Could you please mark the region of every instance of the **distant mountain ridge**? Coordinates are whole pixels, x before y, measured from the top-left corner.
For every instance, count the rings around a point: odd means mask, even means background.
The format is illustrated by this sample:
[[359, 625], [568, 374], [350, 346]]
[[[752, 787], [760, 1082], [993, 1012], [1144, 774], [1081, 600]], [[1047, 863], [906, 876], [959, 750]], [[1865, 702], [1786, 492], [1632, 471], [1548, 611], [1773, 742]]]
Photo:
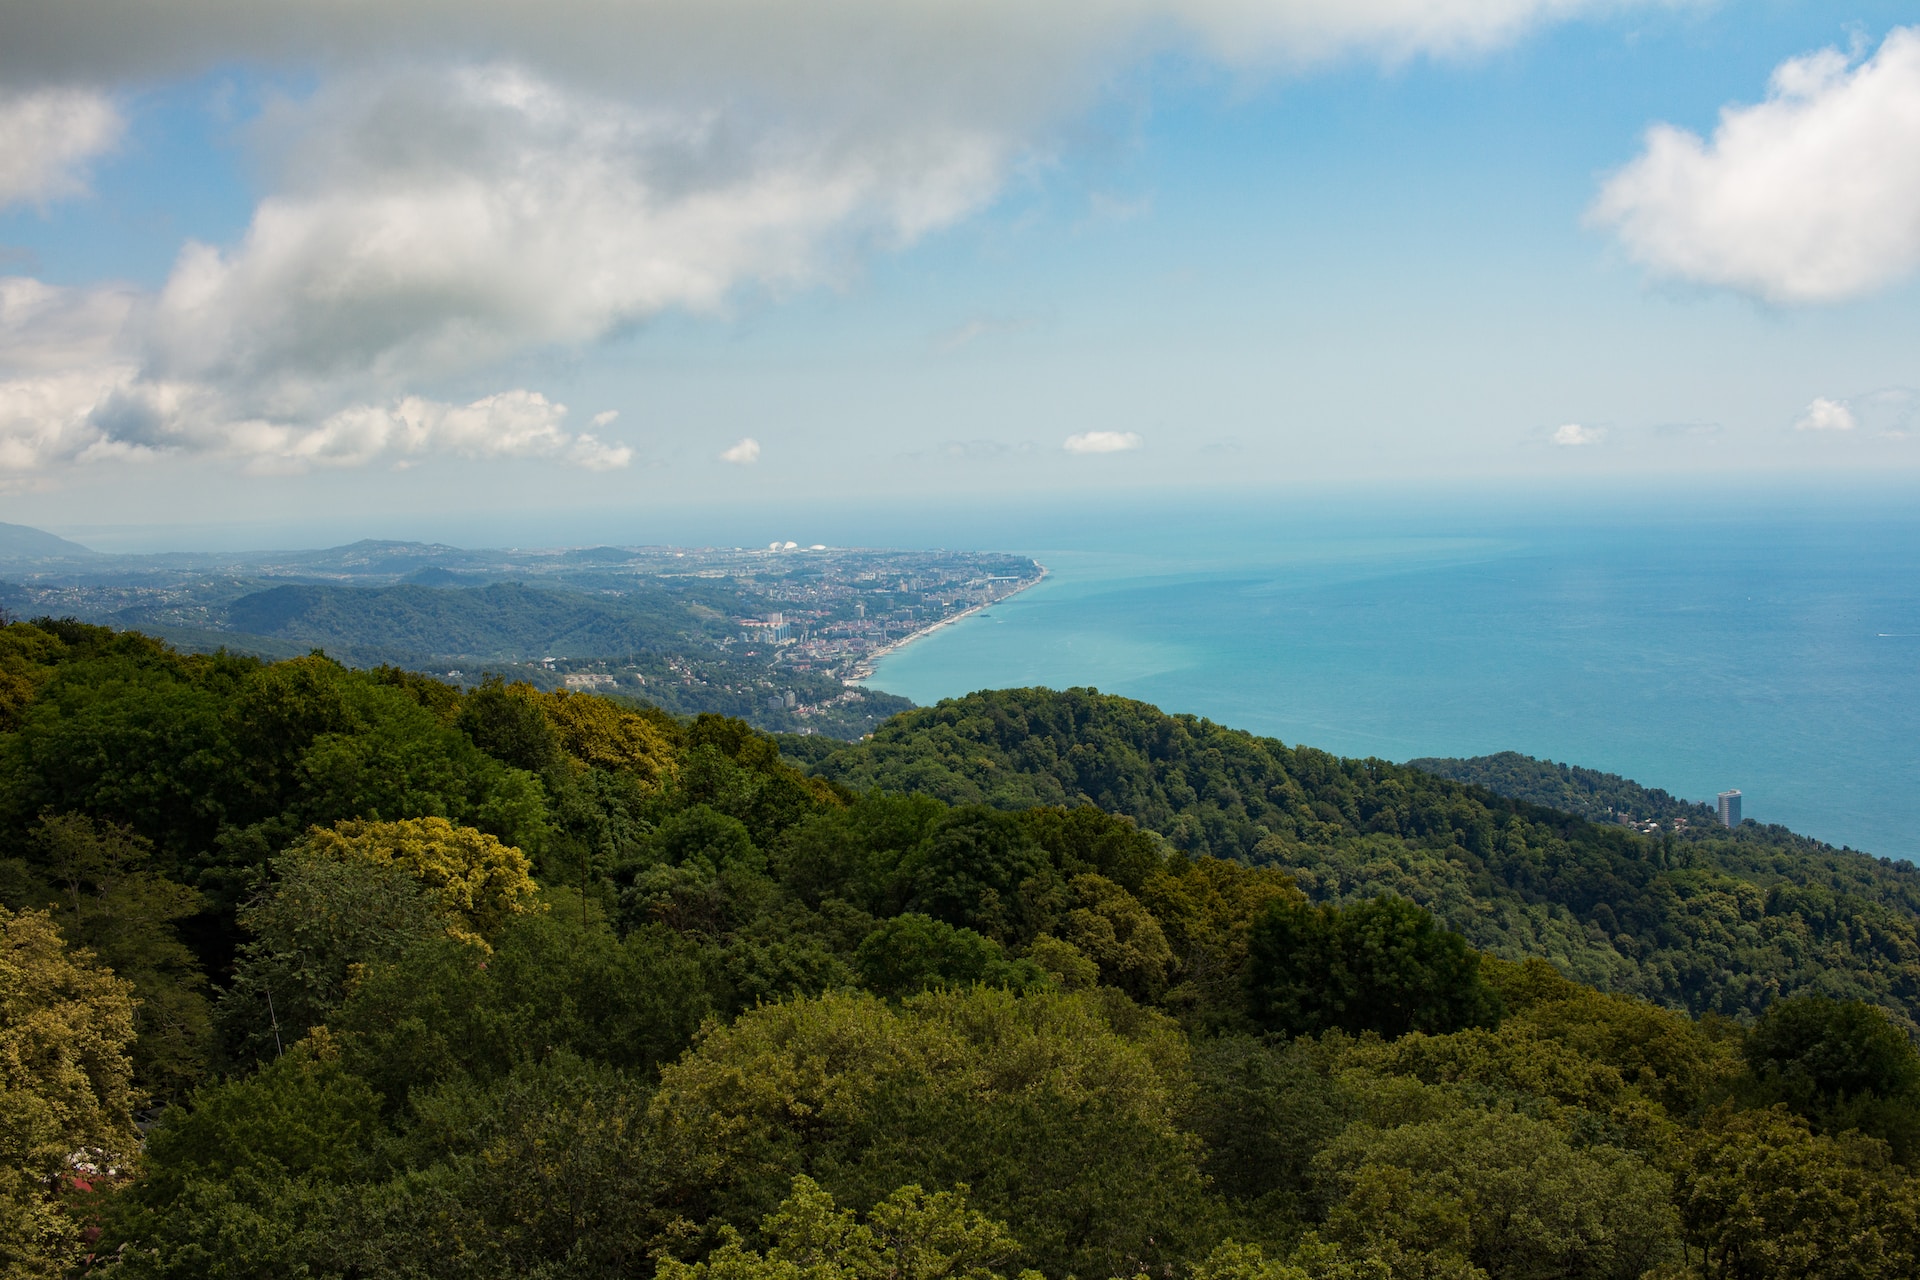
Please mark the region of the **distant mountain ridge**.
[[464, 573], [494, 579], [559, 568], [590, 569], [663, 553], [663, 548], [599, 547], [530, 551], [461, 548], [447, 544], [373, 538], [325, 548], [133, 553], [102, 553], [33, 527], [0, 523], [0, 561], [61, 563], [83, 561], [88, 572], [135, 574], [170, 573], [231, 573], [351, 581], [373, 586], [405, 580], [417, 574]]
[[99, 558], [99, 553], [82, 545], [33, 527], [0, 522], [0, 560], [70, 560]]

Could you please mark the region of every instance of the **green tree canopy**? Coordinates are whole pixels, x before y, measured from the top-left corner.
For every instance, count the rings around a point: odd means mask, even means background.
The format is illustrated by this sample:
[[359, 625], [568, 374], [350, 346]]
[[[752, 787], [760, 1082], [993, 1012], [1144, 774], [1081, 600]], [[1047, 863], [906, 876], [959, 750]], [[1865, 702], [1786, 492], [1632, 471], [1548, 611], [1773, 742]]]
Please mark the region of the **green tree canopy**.
[[1883, 1011], [1859, 1001], [1837, 1001], [1811, 996], [1777, 1000], [1747, 1034], [1742, 1050], [1753, 1079], [1750, 1093], [1757, 1102], [1785, 1102], [1822, 1132], [1837, 1133], [1855, 1128], [1889, 1142], [1897, 1158], [1907, 1162], [1920, 1152], [1920, 1058], [1907, 1031], [1897, 1025]]
[[395, 961], [367, 966], [328, 1021], [345, 1063], [398, 1106], [411, 1088], [467, 1077], [486, 1082], [505, 1076], [518, 1066], [560, 1049], [625, 1071], [646, 1072], [683, 1051], [713, 1006], [708, 974], [697, 951], [664, 929], [643, 929], [620, 939], [597, 917], [583, 922], [577, 910], [515, 916], [495, 937], [491, 954], [444, 936], [419, 944]]
[[1812, 1107], [1831, 1106], [1864, 1096], [1884, 1098], [1910, 1096], [1920, 1091], [1920, 1056], [1908, 1035], [1880, 1010], [1858, 1001], [1838, 1001], [1816, 996], [1783, 999], [1773, 1003], [1747, 1036], [1742, 1052], [1755, 1075], [1783, 1095], [1781, 1100]]
[[29, 833], [29, 844], [40, 878], [35, 904], [49, 907], [70, 945], [85, 948], [132, 985], [136, 996], [133, 1059], [140, 1088], [160, 1098], [176, 1097], [195, 1082], [206, 1067], [211, 1048], [210, 1014], [197, 958], [178, 936], [178, 924], [203, 910], [202, 895], [153, 871], [152, 844], [128, 827], [75, 814], [45, 814]]
[[230, 1057], [239, 1062], [272, 1059], [314, 1026], [324, 1024], [349, 993], [351, 977], [366, 967], [396, 962], [414, 948], [447, 932], [448, 919], [443, 906], [407, 865], [336, 856], [302, 842], [276, 858], [267, 885], [239, 911], [239, 923], [249, 936], [240, 949], [232, 984], [218, 1010]]
[[1814, 1134], [1803, 1119], [1778, 1106], [1742, 1112], [1720, 1111], [1698, 1130], [1678, 1179], [1677, 1198], [1690, 1233], [1705, 1251], [1705, 1273], [1720, 1280], [1891, 1280], [1920, 1272], [1920, 1204], [1913, 1181], [1893, 1171], [1885, 1144], [1855, 1135], [1829, 1138]]
[[1604, 1146], [1574, 1147], [1554, 1125], [1510, 1113], [1467, 1108], [1434, 1120], [1384, 1128], [1362, 1122], [1341, 1133], [1317, 1159], [1342, 1193], [1324, 1228], [1325, 1238], [1362, 1257], [1428, 1259], [1442, 1271], [1468, 1263], [1493, 1280], [1636, 1280], [1678, 1254], [1680, 1222], [1668, 1200], [1669, 1178], [1630, 1154]]
[[969, 929], [957, 928], [923, 915], [908, 913], [882, 922], [862, 940], [855, 954], [855, 965], [866, 989], [886, 997], [901, 997], [934, 987], [962, 987], [983, 983], [1019, 989], [1039, 985], [1043, 980], [1039, 971], [1030, 964], [1009, 962], [1001, 946]]
[[849, 1207], [871, 1206], [908, 1183], [949, 1189], [965, 1182], [981, 1211], [1007, 1223], [1025, 1246], [1022, 1260], [1050, 1274], [1114, 1274], [1171, 1257], [1205, 1214], [1192, 1140], [1175, 1125], [1177, 1104], [1187, 1086], [1184, 1046], [1170, 1027], [1087, 996], [1013, 993], [980, 987], [918, 995], [895, 1007], [869, 995], [831, 994], [753, 1010], [707, 1034], [689, 1055], [664, 1070], [652, 1110], [675, 1194], [734, 1223], [755, 1223], [777, 1205], [797, 1173], [806, 1172]]
[[1498, 1021], [1500, 1000], [1479, 974], [1479, 958], [1458, 935], [1439, 928], [1427, 912], [1404, 900], [1384, 897], [1344, 909], [1276, 900], [1254, 924], [1249, 944], [1248, 982], [1254, 1017], [1268, 1027], [1293, 1034], [1311, 1034], [1334, 1027], [1356, 1035], [1367, 1030], [1394, 1037], [1413, 1030], [1441, 1032]]
[[1027, 881], [1051, 870], [1047, 856], [1015, 817], [981, 805], [953, 809], [935, 821], [914, 856], [911, 878], [911, 906], [929, 915], [1004, 942], [1031, 935], [1032, 922], [1022, 910], [1021, 888]]

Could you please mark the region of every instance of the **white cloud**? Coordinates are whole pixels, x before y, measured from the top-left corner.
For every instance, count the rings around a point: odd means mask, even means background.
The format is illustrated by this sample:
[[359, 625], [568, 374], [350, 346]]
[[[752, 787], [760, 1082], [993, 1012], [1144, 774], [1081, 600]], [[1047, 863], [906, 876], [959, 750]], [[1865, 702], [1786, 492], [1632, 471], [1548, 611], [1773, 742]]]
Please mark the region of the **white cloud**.
[[1559, 427], [1552, 433], [1552, 440], [1555, 445], [1563, 447], [1580, 447], [1598, 444], [1605, 436], [1605, 429], [1570, 423]]
[[434, 456], [473, 458], [546, 458], [590, 470], [620, 469], [631, 461], [631, 448], [563, 428], [568, 409], [531, 390], [511, 390], [459, 405], [411, 395], [386, 404], [354, 404], [310, 424], [232, 415], [219, 392], [193, 383], [163, 383], [141, 378], [132, 366], [74, 371], [0, 381], [0, 475], [38, 472], [55, 464], [187, 454], [229, 458], [258, 473], [284, 473], [388, 463], [399, 465]]
[[[55, 290], [33, 281], [0, 281], [0, 355], [0, 410], [0, 473], [42, 470], [53, 464], [183, 453], [234, 459], [259, 472], [406, 462], [434, 456], [548, 458], [596, 471], [628, 465], [630, 447], [564, 428], [568, 409], [532, 390], [514, 389], [462, 404], [415, 395], [340, 404], [325, 413], [303, 418], [248, 412], [241, 400], [215, 381], [157, 378], [129, 357], [125, 336], [132, 304], [122, 295]], [[7, 343], [13, 321], [44, 317], [54, 336], [35, 343]], [[598, 430], [612, 421], [604, 413], [593, 421]]]
[[1143, 443], [1142, 439], [1136, 432], [1090, 431], [1069, 436], [1063, 443], [1063, 447], [1067, 452], [1077, 454], [1101, 454], [1127, 451], [1139, 449]]
[[124, 123], [111, 98], [95, 90], [63, 88], [0, 96], [0, 207], [18, 203], [39, 203], [85, 191], [84, 167], [87, 161], [110, 148], [119, 139]]
[[1795, 422], [1795, 430], [1805, 432], [1846, 432], [1855, 430], [1859, 422], [1849, 406], [1844, 402], [1822, 397], [1812, 401]]
[[564, 455], [569, 464], [586, 470], [601, 471], [623, 469], [631, 463], [633, 456], [632, 447], [623, 444], [603, 442], [592, 434], [582, 433], [576, 437]]
[[0, 380], [0, 482], [42, 470], [51, 464], [101, 456], [95, 450], [102, 442], [102, 433], [89, 422], [92, 414], [134, 370], [91, 370]]
[[719, 114], [655, 111], [573, 91], [505, 67], [425, 75], [416, 70], [344, 82], [307, 103], [282, 108], [268, 127], [281, 139], [286, 189], [261, 203], [241, 244], [229, 250], [190, 244], [157, 300], [153, 365], [166, 376], [206, 377], [246, 388], [268, 407], [285, 411], [342, 379], [393, 392], [418, 379], [463, 372], [528, 347], [583, 344], [672, 308], [713, 312], [742, 284], [792, 288], [830, 275], [834, 242], [844, 236], [904, 243], [975, 208], [995, 187], [1002, 158], [995, 141], [955, 130], [914, 137], [882, 152], [842, 152], [781, 131], [749, 134]]
[[730, 464], [749, 465], [758, 461], [761, 453], [761, 446], [755, 438], [748, 437], [741, 440], [721, 453], [719, 459]]
[[1872, 57], [1856, 64], [1832, 48], [1782, 63], [1774, 72], [1764, 103], [1724, 108], [1711, 141], [1667, 124], [1650, 129], [1643, 154], [1606, 182], [1590, 216], [1615, 230], [1632, 257], [1662, 275], [1739, 290], [1774, 302], [1828, 302], [1864, 294], [1899, 280], [1920, 264], [1920, 28], [1897, 28]]

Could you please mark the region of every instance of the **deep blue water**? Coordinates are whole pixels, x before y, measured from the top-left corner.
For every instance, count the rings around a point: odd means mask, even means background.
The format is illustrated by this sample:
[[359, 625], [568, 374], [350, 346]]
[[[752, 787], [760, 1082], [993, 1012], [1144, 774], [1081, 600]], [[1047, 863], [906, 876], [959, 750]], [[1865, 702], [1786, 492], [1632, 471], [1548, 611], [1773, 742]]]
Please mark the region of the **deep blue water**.
[[1853, 510], [1845, 502], [1783, 516], [1758, 504], [1680, 520], [1649, 507], [1585, 520], [1540, 509], [1525, 517], [1470, 514], [1108, 511], [974, 542], [1032, 554], [1051, 569], [1048, 581], [989, 611], [917, 641], [885, 660], [871, 683], [923, 703], [988, 687], [1088, 685], [1341, 754], [1405, 758], [1513, 750], [1612, 771], [1699, 801], [1738, 786], [1747, 816], [1882, 855], [1920, 857], [1920, 524], [1895, 503]]

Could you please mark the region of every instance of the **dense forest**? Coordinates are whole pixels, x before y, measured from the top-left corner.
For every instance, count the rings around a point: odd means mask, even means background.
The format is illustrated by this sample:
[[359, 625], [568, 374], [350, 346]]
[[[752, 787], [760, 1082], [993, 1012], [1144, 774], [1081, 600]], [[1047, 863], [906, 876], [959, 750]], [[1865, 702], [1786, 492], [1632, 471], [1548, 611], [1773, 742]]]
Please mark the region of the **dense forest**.
[[[899, 717], [852, 749], [792, 738], [793, 756], [745, 724], [490, 680], [468, 691], [399, 670], [181, 653], [138, 634], [45, 620], [0, 629], [0, 1274], [11, 1277], [656, 1277], [660, 1280], [1062, 1280], [1154, 1274], [1169, 1280], [1311, 1280], [1912, 1276], [1920, 1266], [1920, 1058], [1909, 1039], [1910, 883], [1906, 871], [1849, 854], [1816, 866], [1792, 848], [1654, 842], [1379, 761], [1344, 761], [1084, 691], [986, 694]], [[1716, 894], [1745, 933], [1721, 937]]]
[[1131, 817], [1181, 850], [1283, 869], [1313, 900], [1340, 905], [1391, 893], [1417, 902], [1482, 950], [1510, 958], [1544, 957], [1577, 981], [1698, 1013], [1751, 1016], [1785, 993], [1877, 1002], [1909, 1023], [1920, 1021], [1920, 869], [1749, 824], [1737, 833], [1709, 824], [1684, 837], [1645, 838], [1616, 823], [1596, 823], [1389, 762], [1338, 758], [1090, 690], [982, 692], [897, 716], [860, 744], [792, 743], [796, 756], [818, 775], [852, 789], [927, 793], [954, 804], [1087, 805]]

